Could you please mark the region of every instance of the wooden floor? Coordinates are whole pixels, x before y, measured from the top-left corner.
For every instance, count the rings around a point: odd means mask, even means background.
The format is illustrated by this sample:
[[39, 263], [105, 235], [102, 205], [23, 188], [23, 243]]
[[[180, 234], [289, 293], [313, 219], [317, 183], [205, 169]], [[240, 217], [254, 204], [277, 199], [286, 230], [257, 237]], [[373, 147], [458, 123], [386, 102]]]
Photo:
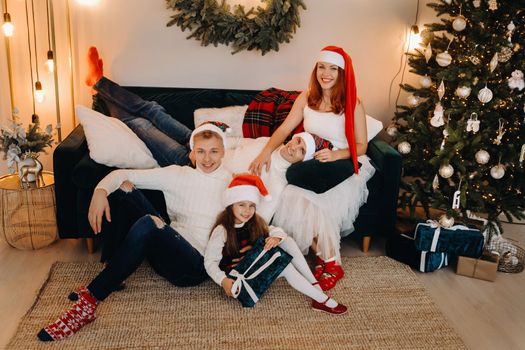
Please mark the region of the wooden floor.
[[[514, 274], [499, 273], [496, 282], [489, 282], [456, 275], [451, 267], [431, 273], [425, 274], [416, 272], [420, 279], [446, 316], [470, 349], [503, 349], [510, 350], [525, 349], [525, 272]], [[4, 348], [14, 333], [20, 320], [32, 304], [54, 261], [98, 261], [98, 254], [88, 255], [83, 242], [76, 240], [61, 240], [46, 248], [35, 251], [18, 251], [0, 240], [0, 322], [0, 349]], [[505, 236], [518, 240], [525, 248], [525, 226], [505, 225]], [[359, 249], [358, 243], [346, 238], [342, 244], [342, 254], [346, 256], [357, 256], [364, 255]], [[369, 255], [384, 255], [381, 241], [373, 242]]]

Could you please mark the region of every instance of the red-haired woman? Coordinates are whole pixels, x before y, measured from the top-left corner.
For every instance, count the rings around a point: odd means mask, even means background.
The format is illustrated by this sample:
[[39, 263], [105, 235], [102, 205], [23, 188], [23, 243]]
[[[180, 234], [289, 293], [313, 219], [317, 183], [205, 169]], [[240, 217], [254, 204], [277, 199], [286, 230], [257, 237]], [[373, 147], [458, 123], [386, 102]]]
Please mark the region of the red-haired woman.
[[[351, 58], [342, 48], [334, 46], [327, 46], [321, 52], [312, 72], [308, 89], [302, 92], [296, 100], [288, 116], [282, 124], [274, 133], [266, 146], [250, 165], [250, 171], [256, 174], [260, 174], [261, 170], [269, 167], [271, 152], [282, 143], [291, 132], [303, 121], [305, 131], [319, 136], [331, 142], [335, 149], [323, 149], [315, 153], [315, 159], [321, 162], [331, 162], [341, 159], [349, 159], [353, 162], [355, 174], [359, 173], [358, 156], [365, 155], [367, 148], [367, 139], [366, 116], [364, 110], [357, 97], [355, 78]], [[338, 280], [343, 277], [344, 273], [340, 265], [340, 256], [337, 245], [329, 243], [334, 241], [335, 237], [323, 237], [324, 232], [319, 232], [312, 243], [312, 247], [318, 253], [317, 264], [314, 274], [324, 290], [333, 288]], [[293, 236], [299, 243], [300, 238]]]

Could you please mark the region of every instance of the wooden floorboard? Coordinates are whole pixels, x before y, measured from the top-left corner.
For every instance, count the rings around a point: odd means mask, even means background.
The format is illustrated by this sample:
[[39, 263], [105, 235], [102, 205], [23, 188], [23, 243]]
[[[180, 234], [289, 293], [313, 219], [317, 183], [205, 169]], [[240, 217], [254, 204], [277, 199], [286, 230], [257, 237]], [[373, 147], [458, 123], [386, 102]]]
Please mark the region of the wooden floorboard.
[[[497, 282], [489, 282], [456, 275], [451, 267], [430, 274], [416, 273], [451, 324], [457, 331], [470, 349], [502, 349], [511, 350], [525, 349], [525, 273], [513, 274], [498, 273]], [[85, 243], [80, 240], [61, 240], [46, 248], [34, 251], [22, 251], [12, 248], [0, 239], [0, 318], [2, 326], [0, 330], [0, 349], [4, 348], [14, 333], [18, 324], [33, 302], [54, 261], [98, 261], [99, 253], [91, 255], [87, 253]], [[518, 241], [525, 248], [525, 226], [505, 225], [505, 235]], [[342, 243], [342, 254], [346, 256], [359, 256], [366, 255], [360, 251], [360, 243], [346, 238]], [[384, 254], [382, 241], [373, 240], [368, 255], [380, 255]]]

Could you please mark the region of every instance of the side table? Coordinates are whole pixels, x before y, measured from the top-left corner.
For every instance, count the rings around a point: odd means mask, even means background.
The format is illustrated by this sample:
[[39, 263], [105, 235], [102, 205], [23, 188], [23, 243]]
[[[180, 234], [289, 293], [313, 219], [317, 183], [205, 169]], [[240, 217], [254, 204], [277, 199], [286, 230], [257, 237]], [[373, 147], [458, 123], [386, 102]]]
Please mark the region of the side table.
[[10, 246], [20, 249], [38, 249], [47, 246], [57, 239], [56, 213], [55, 202], [54, 177], [52, 172], [43, 171], [44, 184], [31, 183], [29, 187], [22, 188], [17, 174], [4, 175], [0, 177], [0, 236], [4, 238]]

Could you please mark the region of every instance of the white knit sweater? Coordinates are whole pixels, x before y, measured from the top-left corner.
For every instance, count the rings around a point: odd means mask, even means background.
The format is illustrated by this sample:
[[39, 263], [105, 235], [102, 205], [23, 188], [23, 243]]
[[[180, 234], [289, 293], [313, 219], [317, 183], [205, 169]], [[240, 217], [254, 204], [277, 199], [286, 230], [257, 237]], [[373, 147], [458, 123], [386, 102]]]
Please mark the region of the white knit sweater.
[[[272, 153], [271, 160], [271, 167], [267, 173], [265, 169], [262, 171], [261, 178], [271, 196], [271, 201], [261, 201], [257, 208], [257, 213], [269, 223], [279, 203], [280, 197], [287, 184], [286, 175], [286, 171], [291, 164], [280, 155], [280, 147]], [[243, 138], [229, 139], [229, 146], [232, 148], [227, 150], [223, 162], [224, 166], [233, 173], [239, 173], [248, 172], [249, 165], [258, 155], [267, 143], [270, 137], [261, 137], [256, 139]]]
[[224, 209], [221, 203], [222, 195], [231, 179], [231, 174], [222, 165], [212, 173], [207, 173], [185, 166], [172, 165], [167, 167], [143, 170], [116, 170], [109, 174], [98, 183], [97, 188], [102, 188], [109, 194], [118, 189], [123, 181], [128, 180], [140, 189], [161, 190], [164, 194], [167, 210], [171, 222], [170, 226], [175, 229], [178, 233], [203, 255], [212, 228], [218, 214]]
[[[222, 281], [226, 276], [225, 272], [219, 268], [219, 264], [223, 256], [222, 252], [226, 241], [226, 231], [223, 225], [218, 225], [213, 231], [205, 251], [204, 258], [204, 262], [205, 268], [209, 276], [219, 285], [221, 285]], [[287, 235], [280, 227], [269, 226], [269, 236], [281, 238], [281, 241], [286, 239]], [[241, 227], [245, 224], [236, 225], [237, 229]]]

